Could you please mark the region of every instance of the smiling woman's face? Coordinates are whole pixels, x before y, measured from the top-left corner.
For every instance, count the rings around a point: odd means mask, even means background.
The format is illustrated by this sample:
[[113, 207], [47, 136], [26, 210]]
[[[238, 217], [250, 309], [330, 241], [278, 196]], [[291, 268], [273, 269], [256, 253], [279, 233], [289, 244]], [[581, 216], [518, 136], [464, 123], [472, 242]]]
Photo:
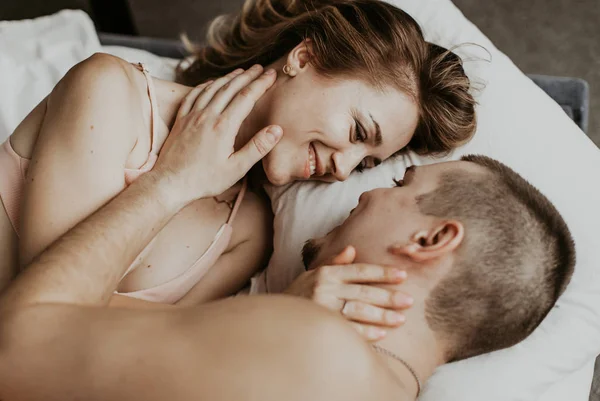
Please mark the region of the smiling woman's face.
[[292, 66], [295, 76], [284, 75], [278, 67], [279, 77], [271, 89], [261, 98], [256, 108], [260, 110], [262, 126], [276, 124], [283, 128], [283, 137], [279, 143], [262, 161], [267, 178], [273, 185], [283, 185], [296, 180], [318, 179], [326, 181], [345, 180], [353, 170], [373, 167], [407, 145], [410, 141], [418, 123], [418, 112], [416, 104], [409, 96], [394, 88], [381, 91], [358, 79], [335, 79], [323, 77], [308, 63], [303, 61], [304, 54], [296, 48], [285, 61]]

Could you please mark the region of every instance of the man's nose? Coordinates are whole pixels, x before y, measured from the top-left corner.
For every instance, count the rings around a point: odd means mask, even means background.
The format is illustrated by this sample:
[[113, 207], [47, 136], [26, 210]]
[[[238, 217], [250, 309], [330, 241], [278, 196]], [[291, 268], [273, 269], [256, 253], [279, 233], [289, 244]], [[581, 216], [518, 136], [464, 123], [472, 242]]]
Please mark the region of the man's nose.
[[371, 191], [366, 191], [368, 192], [364, 192], [359, 196], [359, 200], [358, 202], [359, 204], [365, 202], [368, 198]]
[[385, 190], [382, 188], [377, 188], [372, 190], [364, 192], [359, 196], [359, 205], [362, 201], [363, 202], [370, 200], [376, 193]]

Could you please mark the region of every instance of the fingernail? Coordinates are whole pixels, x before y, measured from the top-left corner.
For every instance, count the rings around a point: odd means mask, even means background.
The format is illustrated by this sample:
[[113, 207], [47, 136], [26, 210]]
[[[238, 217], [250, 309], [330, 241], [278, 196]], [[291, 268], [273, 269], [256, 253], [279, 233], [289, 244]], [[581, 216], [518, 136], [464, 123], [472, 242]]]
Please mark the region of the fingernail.
[[267, 135], [270, 141], [275, 142], [282, 136], [282, 131], [281, 127], [277, 126], [272, 126], [267, 129]]
[[214, 82], [214, 80], [210, 80], [208, 81], [207, 81], [203, 84], [208, 85]]
[[251, 70], [256, 71], [261, 69], [262, 67], [261, 65], [257, 64], [253, 65], [251, 68]]
[[396, 293], [394, 296], [394, 304], [398, 306], [410, 306], [414, 303], [414, 299], [413, 298], [402, 293]]
[[275, 74], [275, 70], [273, 69], [269, 69], [263, 74], [267, 75], [271, 75]]
[[386, 335], [386, 331], [382, 329], [378, 328], [370, 328], [369, 331], [369, 337], [374, 339], [378, 339], [383, 337]]
[[393, 273], [394, 278], [402, 279], [406, 279], [407, 278], [407, 274], [406, 271], [402, 270], [396, 269]]
[[237, 69], [232, 72], [232, 74], [237, 75], [238, 75], [244, 72], [244, 70], [240, 68]]
[[387, 315], [387, 319], [390, 323], [395, 324], [397, 324], [405, 322], [405, 316], [401, 314], [394, 312], [392, 312]]

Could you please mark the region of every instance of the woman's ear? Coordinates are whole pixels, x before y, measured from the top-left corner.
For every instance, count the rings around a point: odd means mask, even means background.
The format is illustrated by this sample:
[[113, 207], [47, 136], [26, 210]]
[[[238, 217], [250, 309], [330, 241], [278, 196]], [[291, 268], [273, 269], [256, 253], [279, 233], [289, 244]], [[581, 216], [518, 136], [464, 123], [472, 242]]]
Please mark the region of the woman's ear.
[[308, 67], [311, 57], [311, 52], [312, 48], [311, 46], [310, 39], [306, 39], [303, 41], [290, 51], [287, 58], [287, 64], [290, 69], [290, 76], [294, 76], [303, 71]]
[[429, 230], [423, 230], [415, 234], [407, 244], [397, 245], [391, 247], [390, 251], [394, 254], [400, 256], [405, 256], [411, 259], [415, 262], [426, 262], [450, 254], [458, 248], [464, 239], [464, 227], [461, 222], [454, 220], [443, 221]]

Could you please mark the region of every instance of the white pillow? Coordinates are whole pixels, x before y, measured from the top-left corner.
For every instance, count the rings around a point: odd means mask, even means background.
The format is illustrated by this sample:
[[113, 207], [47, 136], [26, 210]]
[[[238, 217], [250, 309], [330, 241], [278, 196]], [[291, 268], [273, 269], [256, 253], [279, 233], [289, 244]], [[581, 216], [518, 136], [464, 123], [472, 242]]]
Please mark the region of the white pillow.
[[[471, 23], [459, 11], [449, 0], [394, 0], [390, 2], [411, 14], [423, 27], [428, 40], [448, 47], [469, 42], [484, 46], [491, 54], [491, 62], [467, 61], [465, 67], [471, 79], [487, 85], [478, 95], [478, 132], [472, 141], [446, 158], [454, 160], [467, 153], [485, 154], [506, 163], [538, 187], [556, 206], [567, 222], [575, 239], [578, 259], [575, 274], [567, 291], [539, 328], [527, 339], [515, 347], [441, 367], [427, 384], [421, 400], [471, 401], [492, 400], [535, 400], [552, 384], [580, 369], [600, 353], [600, 251], [597, 229], [600, 218], [600, 151], [565, 114], [557, 104], [532, 82]], [[282, 188], [268, 188], [275, 216], [274, 253], [267, 269], [253, 284], [252, 292], [277, 292], [283, 290], [303, 269], [300, 254], [301, 247], [306, 239], [322, 235], [344, 220], [357, 202], [359, 194], [376, 187], [390, 185], [393, 177], [401, 177], [406, 165], [433, 163], [432, 159], [410, 154], [399, 160], [388, 162], [374, 170], [351, 176], [346, 182], [333, 184], [298, 183]], [[458, 51], [464, 59], [488, 57], [474, 46], [466, 46]]]
[[53, 88], [56, 84], [72, 66], [100, 50], [100, 44], [93, 23], [87, 14], [81, 11], [65, 10], [56, 14], [31, 20], [15, 21], [0, 21], [0, 142], [4, 141], [24, 118]]

